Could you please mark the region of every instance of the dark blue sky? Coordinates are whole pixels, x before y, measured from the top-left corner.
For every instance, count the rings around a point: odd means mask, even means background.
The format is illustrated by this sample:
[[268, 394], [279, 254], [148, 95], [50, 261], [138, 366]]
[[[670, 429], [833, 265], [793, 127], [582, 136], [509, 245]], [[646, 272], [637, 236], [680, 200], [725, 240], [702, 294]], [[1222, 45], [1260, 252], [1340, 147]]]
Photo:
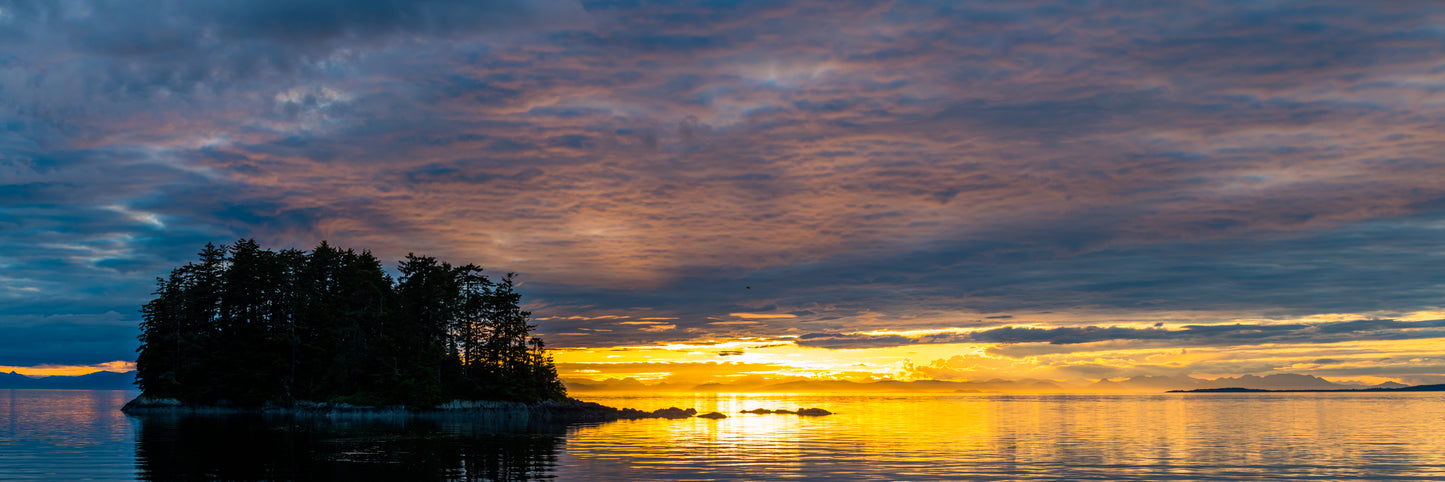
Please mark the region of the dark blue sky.
[[[138, 311], [158, 275], [190, 259], [202, 244], [253, 236], [265, 246], [309, 248], [324, 240], [395, 259], [412, 251], [519, 273], [549, 345], [566, 348], [756, 340], [829, 350], [934, 343], [979, 346], [1016, 358], [1064, 346], [1251, 347], [1261, 339], [1201, 331], [1207, 326], [1280, 326], [1271, 339], [1316, 359], [1345, 343], [1436, 339], [1445, 275], [1445, 136], [1445, 8], [1433, 2], [759, 2], [215, 1], [0, 0], [0, 366], [87, 365], [133, 359]], [[1309, 368], [1317, 374], [1430, 377], [1445, 373], [1430, 351], [1375, 356], [1362, 347], [1349, 362]], [[1266, 373], [1296, 366], [1263, 355], [1205, 373]], [[1062, 344], [1055, 334], [1089, 338]]]

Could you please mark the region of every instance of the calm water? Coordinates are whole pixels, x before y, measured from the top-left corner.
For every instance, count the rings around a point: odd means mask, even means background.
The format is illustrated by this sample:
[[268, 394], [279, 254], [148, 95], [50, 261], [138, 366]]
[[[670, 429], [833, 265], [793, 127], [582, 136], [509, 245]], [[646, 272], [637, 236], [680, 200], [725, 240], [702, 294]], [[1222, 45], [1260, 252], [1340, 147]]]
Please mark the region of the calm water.
[[[289, 419], [281, 417], [127, 417], [117, 410], [135, 391], [0, 390], [0, 480], [344, 479], [349, 480], [765, 480], [786, 479], [883, 480], [1028, 479], [1035, 480], [1288, 479], [1445, 480], [1445, 394], [1318, 394], [1014, 395], [775, 395], [581, 396], [607, 405], [648, 409], [676, 406], [729, 413], [727, 420], [645, 420], [569, 426], [537, 425], [520, 421], [416, 420], [406, 421]], [[742, 409], [822, 407], [838, 414], [822, 418], [737, 414]]]

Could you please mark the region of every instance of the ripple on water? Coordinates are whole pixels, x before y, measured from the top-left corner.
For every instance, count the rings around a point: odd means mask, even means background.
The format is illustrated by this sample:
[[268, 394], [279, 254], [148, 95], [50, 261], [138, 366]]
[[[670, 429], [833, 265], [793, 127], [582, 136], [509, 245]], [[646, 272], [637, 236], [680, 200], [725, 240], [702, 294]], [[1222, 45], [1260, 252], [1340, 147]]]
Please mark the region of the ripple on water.
[[0, 389], [0, 480], [132, 480], [135, 472], [134, 424], [117, 409], [137, 393], [129, 390], [24, 390]]

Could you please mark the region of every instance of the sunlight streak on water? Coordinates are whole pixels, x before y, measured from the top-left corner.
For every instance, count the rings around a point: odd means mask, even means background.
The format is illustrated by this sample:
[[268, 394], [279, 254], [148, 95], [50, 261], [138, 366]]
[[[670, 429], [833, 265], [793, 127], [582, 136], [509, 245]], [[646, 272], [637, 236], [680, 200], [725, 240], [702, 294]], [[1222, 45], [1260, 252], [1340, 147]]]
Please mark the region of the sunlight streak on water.
[[[558, 465], [560, 476], [615, 480], [634, 478], [692, 480], [806, 477], [883, 480], [985, 478], [1147, 480], [1170, 479], [1445, 479], [1445, 441], [1437, 435], [1445, 426], [1445, 397], [1438, 394], [1292, 394], [1046, 395], [799, 395], [747, 394], [587, 397], [603, 404], [643, 408], [673, 405], [728, 413], [726, 420], [638, 420], [588, 427], [570, 435]], [[737, 413], [750, 408], [792, 408], [817, 406], [837, 413], [823, 418]]]

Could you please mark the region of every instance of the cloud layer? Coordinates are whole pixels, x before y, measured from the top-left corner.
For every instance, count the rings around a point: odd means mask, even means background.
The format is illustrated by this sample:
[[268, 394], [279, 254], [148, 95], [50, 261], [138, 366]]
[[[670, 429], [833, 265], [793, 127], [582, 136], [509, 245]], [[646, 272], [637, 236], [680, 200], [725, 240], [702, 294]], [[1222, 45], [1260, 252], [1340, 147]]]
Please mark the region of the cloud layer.
[[[0, 1], [0, 338], [35, 340], [32, 350], [0, 350], [0, 365], [100, 363], [128, 356], [123, 348], [71, 347], [67, 319], [87, 317], [119, 334], [133, 326], [153, 278], [209, 242], [254, 236], [268, 246], [308, 248], [323, 239], [394, 260], [410, 250], [520, 273], [550, 345], [576, 347], [798, 336], [801, 345], [838, 347], [884, 340], [806, 334], [999, 326], [1001, 315], [1049, 324], [978, 343], [1099, 337], [1164, 344], [1231, 343], [1210, 324], [1245, 318], [1365, 312], [1384, 318], [1440, 306], [1445, 164], [1441, 162], [1443, 8], [1432, 3], [1280, 2], [712, 2], [700, 5], [640, 2], [165, 1], [143, 9], [117, 0]], [[1294, 343], [1327, 343], [1363, 332], [1327, 333], [1312, 327], [1277, 328]], [[1157, 319], [1199, 326], [1161, 331], [1085, 327]], [[1434, 333], [1378, 325], [1367, 333]]]
[[[1445, 320], [1407, 322], [1384, 319], [1358, 320], [1311, 323], [1274, 323], [1186, 325], [1174, 330], [1162, 327], [1078, 326], [1041, 327], [1023, 326], [1006, 326], [975, 331], [930, 333], [912, 337], [894, 334], [846, 334], [810, 333], [796, 337], [798, 346], [839, 349], [885, 347], [919, 344], [988, 344], [1007, 345], [1030, 344], [1075, 345], [1120, 341], [1135, 342], [1135, 346], [1241, 346], [1271, 344], [1328, 343], [1371, 340], [1431, 339], [1445, 337]], [[1001, 353], [1019, 353], [1004, 346], [996, 350]]]

